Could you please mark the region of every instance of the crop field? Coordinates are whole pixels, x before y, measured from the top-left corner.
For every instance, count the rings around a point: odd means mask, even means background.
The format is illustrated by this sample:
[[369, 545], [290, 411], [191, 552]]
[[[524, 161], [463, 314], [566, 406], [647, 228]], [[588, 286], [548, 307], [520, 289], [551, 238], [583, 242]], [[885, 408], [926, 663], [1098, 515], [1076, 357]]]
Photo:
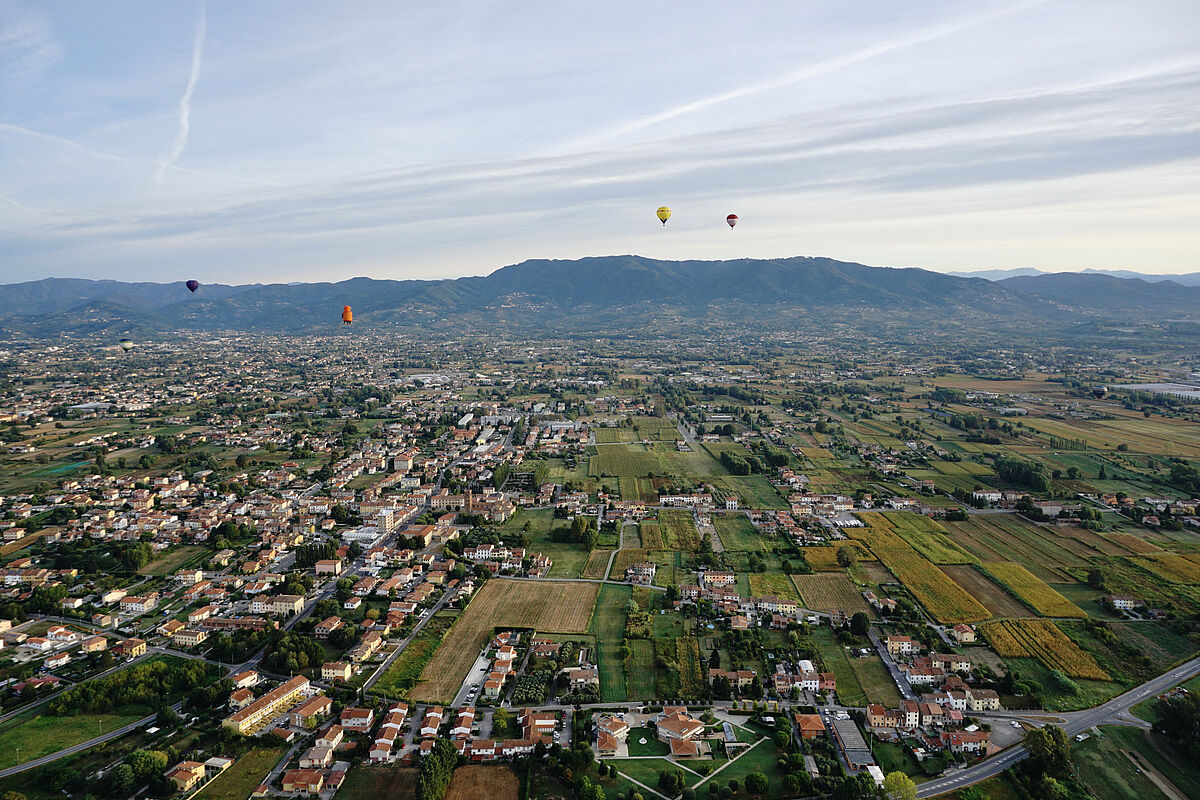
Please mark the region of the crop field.
[[804, 607], [809, 609], [829, 613], [838, 609], [850, 614], [861, 611], [871, 614], [870, 607], [862, 596], [860, 591], [844, 573], [797, 575], [790, 576], [799, 594]]
[[815, 571], [840, 571], [844, 568], [837, 563], [837, 551], [842, 547], [850, 546], [854, 549], [859, 560], [872, 558], [871, 553], [859, 543], [851, 541], [846, 541], [834, 546], [821, 545], [804, 547], [801, 551], [805, 560]]
[[969, 565], [948, 565], [940, 567], [953, 581], [965, 589], [988, 609], [995, 618], [1022, 617], [1028, 616], [1029, 609], [1007, 591], [973, 566]]
[[590, 553], [582, 571], [581, 577], [592, 579], [600, 579], [605, 578], [609, 559], [612, 553], [612, 550], [595, 550]]
[[284, 753], [284, 749], [256, 747], [240, 758], [230, 767], [208, 783], [195, 800], [244, 800], [252, 794], [257, 786], [261, 784]]
[[620, 650], [625, 641], [624, 634], [626, 621], [625, 606], [632, 597], [632, 590], [628, 587], [603, 584], [595, 598], [596, 608], [588, 631], [597, 638], [597, 663], [600, 680], [600, 698], [606, 702], [619, 702], [627, 699], [624, 667]]
[[482, 647], [498, 627], [526, 628], [551, 633], [584, 633], [588, 631], [599, 584], [588, 583], [513, 581], [495, 578], [486, 582], [470, 602], [422, 672], [420, 681], [411, 694], [416, 702], [447, 702], [453, 698]]
[[1200, 556], [1192, 555], [1182, 555], [1164, 552], [1145, 555], [1131, 560], [1152, 572], [1170, 581], [1178, 583], [1200, 583]]
[[847, 529], [847, 535], [864, 543], [916, 598], [934, 618], [943, 623], [975, 622], [991, 618], [991, 613], [965, 590], [951, 580], [930, 561], [915, 550], [903, 539], [890, 529], [890, 524], [881, 514], [863, 512], [860, 516], [869, 527]]
[[738, 498], [742, 507], [761, 509], [787, 509], [787, 505], [765, 475], [729, 476], [714, 477], [713, 483], [719, 489]]
[[1174, 608], [1194, 613], [1200, 609], [1200, 588], [1192, 584], [1172, 582], [1133, 558], [1114, 557], [1094, 560], [1093, 565], [1101, 569], [1108, 592], [1115, 594], [1126, 594], [1139, 597], [1151, 607]]
[[195, 562], [195, 565], [199, 565], [205, 556], [211, 553], [208, 549], [197, 546], [185, 545], [174, 548], [165, 554], [151, 561], [139, 570], [139, 574], [161, 576], [169, 575], [186, 566], [193, 566], [188, 562]]
[[446, 633], [456, 619], [456, 615], [443, 611], [434, 616], [410, 642], [401, 654], [388, 667], [374, 686], [374, 691], [384, 696], [399, 699], [407, 698], [410, 692], [420, 681], [426, 666], [443, 642]]
[[460, 767], [454, 771], [448, 788], [444, 796], [445, 800], [517, 800], [519, 789], [519, 779], [508, 766], [496, 765], [469, 765]]
[[788, 575], [777, 573], [750, 573], [749, 578], [749, 584], [751, 595], [756, 597], [771, 596], [787, 600], [798, 600], [798, 594]]
[[762, 537], [755, 529], [753, 525], [745, 515], [738, 513], [714, 515], [713, 524], [726, 551], [760, 551], [766, 549], [766, 545]]
[[1036, 659], [1049, 669], [1058, 670], [1073, 678], [1107, 681], [1111, 679], [1092, 656], [1082, 650], [1049, 620], [1018, 619], [980, 623], [979, 629], [990, 646], [1002, 657], [1023, 657]]
[[701, 540], [691, 512], [677, 509], [661, 509], [658, 515], [659, 527], [665, 534], [667, 546], [663, 549], [694, 552], [699, 549]]
[[699, 642], [695, 637], [677, 637], [675, 641], [681, 695], [685, 698], [698, 698], [703, 696], [707, 683], [706, 678], [701, 668]]
[[661, 458], [656, 451], [649, 450], [639, 445], [610, 444], [598, 447], [597, 453], [589, 459], [589, 475], [597, 478], [609, 476], [641, 476], [669, 474], [671, 471], [669, 462]]
[[653, 699], [655, 695], [655, 663], [653, 641], [646, 639], [632, 639], [627, 642], [631, 653], [626, 668], [627, 697], [635, 699]]
[[[1069, 541], [1073, 546], [1082, 547], [1080, 543], [1064, 538], [1060, 541], [1049, 532], [1010, 514], [995, 515], [977, 515], [964, 522], [942, 522], [943, 526], [950, 532], [950, 538], [981, 561], [1012, 561], [1026, 565], [1036, 575], [1049, 583], [1074, 581], [1069, 569], [1087, 567], [1087, 561], [1063, 545]], [[1097, 551], [1092, 551], [1096, 555], [1102, 555]]]
[[[936, 564], [964, 564], [975, 563], [977, 559], [950, 539], [947, 535], [948, 531], [937, 522], [923, 515], [901, 511], [899, 512], [886, 512], [878, 515], [890, 525], [892, 530], [926, 558]], [[875, 514], [861, 516], [870, 518], [868, 524], [874, 526], [878, 518]]]
[[626, 476], [610, 479], [606, 482], [617, 481], [622, 500], [638, 502], [645, 504], [657, 504], [658, 496], [651, 479], [644, 477]]
[[1063, 617], [1086, 618], [1087, 613], [1077, 606], [1019, 564], [1011, 562], [986, 562], [981, 565], [985, 572], [998, 583], [1007, 589], [1040, 615], [1048, 617]]
[[649, 550], [663, 550], [667, 547], [666, 543], [665, 532], [657, 521], [649, 520], [644, 520], [639, 523], [639, 532], [642, 548]]
[[1159, 551], [1161, 549], [1158, 545], [1139, 537], [1128, 533], [1118, 532], [1105, 533], [1105, 538], [1119, 545], [1127, 551], [1136, 554], [1145, 554]]
[[670, 421], [662, 419], [642, 419], [635, 420], [633, 428], [636, 432], [638, 439], [644, 439], [674, 442], [681, 438], [678, 430]]
[[594, 436], [596, 444], [607, 444], [631, 442], [635, 439], [633, 430], [624, 427], [614, 428], [597, 427], [590, 430]]

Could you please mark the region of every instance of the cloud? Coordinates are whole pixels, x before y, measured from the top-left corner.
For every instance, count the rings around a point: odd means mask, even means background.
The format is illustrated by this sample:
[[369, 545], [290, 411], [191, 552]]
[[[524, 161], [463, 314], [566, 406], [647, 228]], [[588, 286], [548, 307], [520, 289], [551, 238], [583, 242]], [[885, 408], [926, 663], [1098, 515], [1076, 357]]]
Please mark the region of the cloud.
[[192, 98], [199, 77], [207, 28], [206, 7], [202, 1], [199, 10], [193, 46], [190, 75], [184, 92], [179, 102], [178, 123], [176, 135], [169, 150], [160, 156], [157, 180], [161, 183], [168, 167], [173, 166], [186, 147], [189, 134]]
[[62, 50], [51, 34], [50, 25], [44, 16], [19, 4], [13, 0], [0, 0], [0, 81], [15, 84], [25, 82], [59, 60]]

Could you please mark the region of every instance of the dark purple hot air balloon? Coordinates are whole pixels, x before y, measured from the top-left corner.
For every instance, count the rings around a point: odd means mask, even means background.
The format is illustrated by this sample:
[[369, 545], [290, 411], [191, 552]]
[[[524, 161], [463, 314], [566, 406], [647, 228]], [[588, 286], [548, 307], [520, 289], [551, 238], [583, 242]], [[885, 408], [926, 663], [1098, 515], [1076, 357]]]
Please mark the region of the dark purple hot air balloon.
[[190, 292], [194, 293], [198, 288], [200, 283], [194, 279], [186, 281], [185, 285]]

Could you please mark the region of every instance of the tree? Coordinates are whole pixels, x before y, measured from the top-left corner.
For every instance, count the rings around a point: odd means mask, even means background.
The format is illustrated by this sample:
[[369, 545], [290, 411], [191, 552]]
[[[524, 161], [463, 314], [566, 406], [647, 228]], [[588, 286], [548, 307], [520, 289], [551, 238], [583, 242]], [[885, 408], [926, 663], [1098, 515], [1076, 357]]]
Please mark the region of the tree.
[[870, 628], [870, 620], [866, 613], [861, 611], [856, 613], [851, 617], [850, 628], [851, 633], [859, 637], [866, 637]]
[[1072, 761], [1070, 747], [1064, 730], [1060, 726], [1048, 725], [1042, 728], [1033, 729], [1027, 732], [1024, 738], [1024, 743], [1030, 755], [1031, 764], [1040, 774], [1052, 777], [1065, 777], [1071, 774]]
[[848, 569], [854, 567], [858, 562], [857, 550], [852, 546], [843, 546], [838, 548], [836, 555], [837, 563], [844, 568]]
[[752, 772], [745, 777], [745, 783], [747, 791], [754, 796], [760, 796], [766, 792], [769, 782], [765, 774], [758, 772]]
[[888, 800], [917, 800], [917, 786], [904, 772], [894, 771], [887, 774], [884, 779], [883, 789]]

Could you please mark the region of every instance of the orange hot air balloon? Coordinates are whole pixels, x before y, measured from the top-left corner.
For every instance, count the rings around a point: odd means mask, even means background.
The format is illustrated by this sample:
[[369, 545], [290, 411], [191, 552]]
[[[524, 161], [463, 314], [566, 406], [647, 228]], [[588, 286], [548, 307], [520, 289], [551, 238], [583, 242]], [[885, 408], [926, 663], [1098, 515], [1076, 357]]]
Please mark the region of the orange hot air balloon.
[[343, 307], [342, 314], [342, 318], [343, 324], [353, 324], [353, 315], [352, 311], [351, 306], [347, 305]]

